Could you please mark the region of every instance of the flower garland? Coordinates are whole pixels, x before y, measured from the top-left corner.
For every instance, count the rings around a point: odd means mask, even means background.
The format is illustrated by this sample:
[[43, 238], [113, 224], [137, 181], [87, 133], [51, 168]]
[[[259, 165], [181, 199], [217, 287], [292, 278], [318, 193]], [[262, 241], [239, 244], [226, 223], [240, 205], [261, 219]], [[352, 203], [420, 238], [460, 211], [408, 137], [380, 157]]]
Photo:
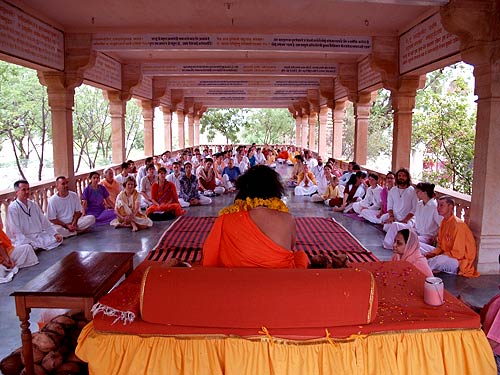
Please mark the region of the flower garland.
[[242, 211], [248, 211], [256, 207], [266, 207], [270, 209], [277, 210], [283, 212], [289, 212], [288, 208], [282, 200], [278, 198], [271, 198], [267, 199], [257, 198], [250, 198], [248, 197], [244, 200], [238, 199], [230, 206], [226, 207], [219, 211], [219, 216], [226, 214], [234, 213]]

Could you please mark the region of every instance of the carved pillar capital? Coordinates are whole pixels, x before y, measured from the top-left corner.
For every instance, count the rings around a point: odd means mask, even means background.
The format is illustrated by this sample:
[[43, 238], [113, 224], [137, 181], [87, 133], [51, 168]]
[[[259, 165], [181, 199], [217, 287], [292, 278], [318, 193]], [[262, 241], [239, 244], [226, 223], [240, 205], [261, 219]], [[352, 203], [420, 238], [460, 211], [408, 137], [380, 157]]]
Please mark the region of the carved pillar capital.
[[337, 78], [339, 83], [347, 90], [347, 95], [349, 100], [353, 102], [357, 102], [358, 89], [357, 91], [358, 85], [358, 72], [356, 64], [347, 64], [343, 63], [339, 65], [339, 73]]
[[399, 64], [398, 45], [398, 37], [373, 37], [373, 50], [369, 57], [370, 66], [374, 70], [380, 73], [382, 77], [382, 81], [384, 88], [391, 90], [396, 89], [398, 84], [399, 71], [398, 62]]
[[127, 101], [131, 99], [132, 95], [132, 89], [135, 87], [140, 85], [143, 77], [141, 64], [122, 64], [122, 89], [121, 91], [122, 99], [123, 100]]

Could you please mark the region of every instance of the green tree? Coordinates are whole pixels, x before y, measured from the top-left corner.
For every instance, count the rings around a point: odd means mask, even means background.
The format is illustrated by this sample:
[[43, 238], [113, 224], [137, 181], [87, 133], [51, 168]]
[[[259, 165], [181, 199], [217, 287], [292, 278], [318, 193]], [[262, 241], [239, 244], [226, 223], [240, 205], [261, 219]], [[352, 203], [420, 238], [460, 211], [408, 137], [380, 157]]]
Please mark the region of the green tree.
[[201, 127], [201, 133], [206, 134], [209, 141], [212, 142], [218, 132], [226, 138], [226, 143], [239, 143], [238, 135], [239, 131], [247, 124], [247, 111], [244, 109], [236, 109], [232, 108], [230, 109], [208, 109], [202, 117], [200, 121]]
[[412, 145], [422, 143], [426, 150], [426, 164], [433, 167], [424, 171], [423, 177], [441, 186], [467, 194], [472, 194], [472, 183], [476, 113], [475, 107], [470, 100], [472, 90], [464, 72], [465, 64], [458, 64], [451, 67], [439, 70], [428, 74], [425, 87], [417, 95], [415, 112], [413, 122]]
[[269, 144], [291, 144], [294, 138], [295, 128], [294, 119], [288, 110], [282, 109], [259, 109], [251, 112], [248, 123], [247, 123], [243, 132], [243, 138], [246, 143]]
[[140, 150], [144, 149], [144, 133], [145, 132], [141, 131], [143, 126], [142, 109], [136, 100], [128, 100], [126, 108], [126, 119], [125, 123], [126, 131], [125, 135], [126, 151], [126, 158], [128, 159], [130, 154], [132, 150]]
[[101, 90], [87, 85], [82, 85], [75, 90], [75, 103], [73, 115], [73, 131], [75, 152], [77, 151], [75, 167], [75, 172], [77, 172], [83, 162], [90, 169], [95, 169], [97, 160], [100, 154], [101, 160], [106, 160], [105, 164], [109, 163], [110, 141], [110, 128], [109, 103], [104, 98]]
[[39, 82], [36, 71], [5, 62], [0, 61], [0, 142], [8, 140], [11, 145], [17, 167], [21, 178], [26, 178], [23, 169], [27, 168], [32, 155], [36, 155], [38, 166], [37, 177], [41, 181], [45, 155], [45, 147], [50, 139], [51, 127], [50, 114], [46, 89]]

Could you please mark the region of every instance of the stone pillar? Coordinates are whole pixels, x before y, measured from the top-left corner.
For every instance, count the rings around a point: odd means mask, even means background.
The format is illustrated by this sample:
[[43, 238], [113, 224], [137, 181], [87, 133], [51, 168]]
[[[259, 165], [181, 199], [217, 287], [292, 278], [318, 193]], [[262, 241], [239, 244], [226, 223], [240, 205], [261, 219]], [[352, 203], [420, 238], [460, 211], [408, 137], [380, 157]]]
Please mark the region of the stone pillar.
[[142, 100], [141, 102], [142, 110], [142, 114], [144, 122], [144, 155], [147, 157], [154, 155], [154, 107], [150, 100]]
[[319, 117], [319, 125], [318, 148], [318, 154], [324, 157], [327, 157], [326, 146], [327, 121], [328, 119], [328, 106], [325, 105], [320, 108]]
[[368, 145], [368, 130], [370, 110], [373, 99], [371, 93], [364, 93], [358, 95], [358, 101], [354, 105], [355, 130], [354, 135], [354, 160], [361, 165], [366, 165], [367, 161]]
[[172, 132], [171, 128], [172, 120], [172, 114], [170, 108], [166, 106], [161, 106], [161, 109], [163, 113], [164, 127], [164, 151], [168, 150], [169, 151], [173, 150], [172, 149]]
[[194, 114], [191, 112], [186, 115], [188, 126], [188, 145], [191, 147], [195, 146], [194, 145]]
[[200, 121], [201, 119], [199, 115], [195, 115], [194, 118], [194, 145], [196, 146], [200, 146], [200, 139], [199, 141], [200, 133]]
[[69, 87], [65, 86], [65, 74], [60, 72], [40, 72], [39, 77], [47, 87], [48, 99], [51, 112], [52, 122], [52, 140], [53, 148], [54, 176], [58, 176], [63, 175], [68, 177], [73, 184], [74, 180], [74, 166], [73, 143], [73, 131], [72, 116], [74, 104], [74, 87]]
[[302, 145], [302, 117], [297, 115], [295, 118], [295, 144], [297, 147], [301, 147]]
[[308, 147], [308, 125], [309, 117], [307, 114], [303, 114], [302, 117], [301, 136], [302, 138], [301, 143], [301, 147], [307, 149]]
[[332, 141], [332, 157], [335, 159], [341, 159], [343, 154], [343, 149], [342, 151], [343, 144], [342, 140], [343, 134], [343, 127], [345, 115], [345, 111], [348, 101], [336, 101], [332, 112], [333, 116]]
[[500, 34], [498, 19], [500, 18], [500, 2], [491, 0], [481, 0], [473, 1], [456, 0], [451, 2], [441, 10], [442, 23], [445, 28], [459, 37], [461, 45], [461, 56], [464, 61], [474, 65], [475, 87], [475, 93], [478, 97], [477, 104], [476, 130], [473, 171], [473, 181], [469, 224], [474, 234], [478, 248], [478, 270], [482, 273], [499, 273], [500, 237], [500, 229], [498, 212], [494, 209], [500, 200], [500, 191], [498, 187], [498, 163], [500, 159], [500, 148], [498, 144], [500, 137], [500, 66], [499, 62], [500, 50], [499, 38]]
[[104, 95], [109, 102], [110, 108], [111, 125], [112, 163], [117, 164], [121, 163], [126, 160], [125, 124], [126, 114], [126, 100], [122, 100], [122, 96], [120, 91], [112, 90], [104, 92]]
[[415, 98], [417, 89], [425, 82], [425, 76], [411, 76], [398, 79], [398, 90], [391, 90], [391, 96], [394, 120], [393, 131], [392, 162], [392, 170], [396, 171], [401, 168], [410, 168], [411, 143], [412, 123], [412, 114], [415, 104]]
[[309, 116], [309, 145], [309, 149], [313, 151], [317, 151], [316, 142], [316, 129], [317, 117], [317, 113], [311, 111], [311, 112]]
[[178, 148], [181, 149], [185, 148], [185, 133], [184, 126], [185, 118], [184, 111], [182, 110], [177, 110], [176, 113], [177, 113], [178, 133]]

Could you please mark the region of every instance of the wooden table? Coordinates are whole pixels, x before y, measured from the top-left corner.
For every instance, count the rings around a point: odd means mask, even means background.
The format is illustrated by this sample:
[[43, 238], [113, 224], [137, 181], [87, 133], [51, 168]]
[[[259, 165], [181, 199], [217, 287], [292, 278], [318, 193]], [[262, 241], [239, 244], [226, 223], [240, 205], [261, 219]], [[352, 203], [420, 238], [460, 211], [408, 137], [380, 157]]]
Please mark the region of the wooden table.
[[123, 275], [129, 276], [133, 269], [133, 259], [134, 253], [116, 252], [72, 252], [28, 283], [22, 289], [10, 294], [15, 297], [16, 311], [21, 323], [22, 352], [25, 360], [26, 374], [30, 375], [34, 374], [32, 343], [32, 338], [29, 321], [31, 308], [59, 308], [82, 309], [87, 319], [92, 320], [91, 309], [95, 302], [109, 291]]

